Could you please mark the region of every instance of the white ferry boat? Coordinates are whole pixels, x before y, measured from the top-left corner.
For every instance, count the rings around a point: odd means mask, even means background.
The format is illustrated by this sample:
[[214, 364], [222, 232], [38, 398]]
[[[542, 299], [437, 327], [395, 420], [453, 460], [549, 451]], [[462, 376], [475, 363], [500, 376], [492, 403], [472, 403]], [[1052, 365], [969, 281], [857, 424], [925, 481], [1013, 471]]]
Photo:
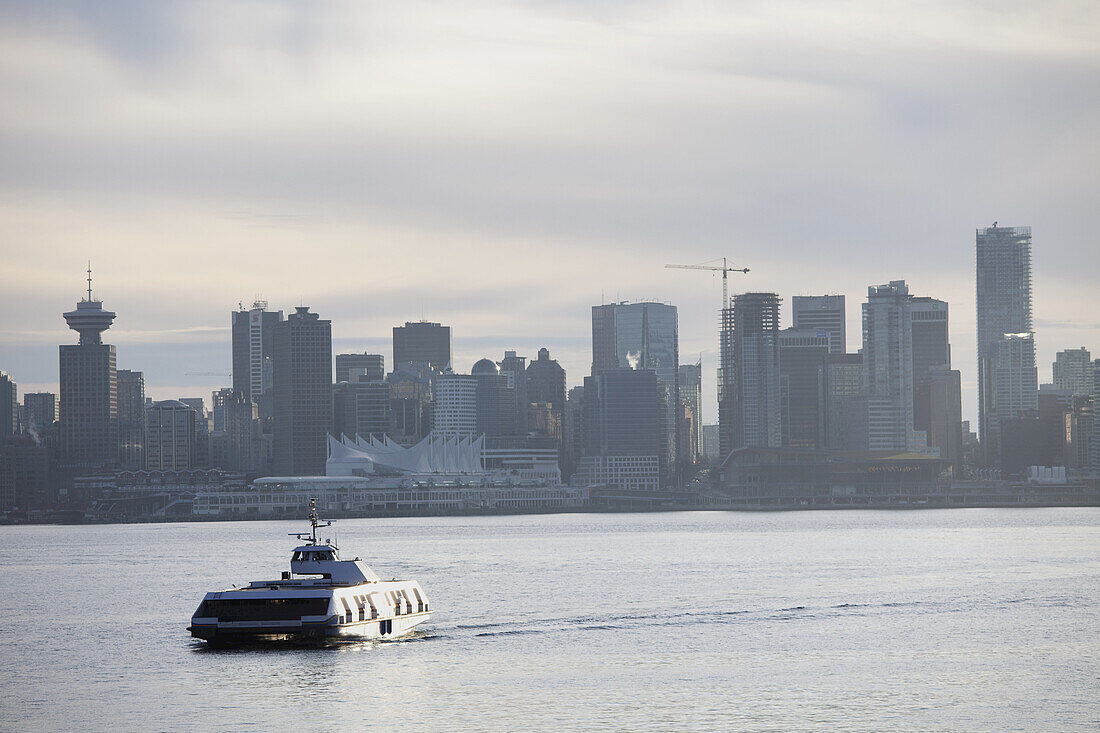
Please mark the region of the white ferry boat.
[[239, 643], [257, 640], [286, 639], [374, 639], [403, 636], [428, 619], [430, 614], [428, 598], [417, 582], [412, 580], [381, 580], [367, 564], [359, 559], [340, 560], [337, 545], [328, 540], [318, 542], [317, 529], [332, 525], [331, 521], [319, 522], [315, 502], [311, 500], [309, 517], [312, 529], [310, 533], [291, 533], [304, 543], [293, 550], [290, 571], [284, 571], [280, 580], [252, 581], [248, 586], [207, 593], [192, 617], [188, 628], [192, 635], [213, 644]]

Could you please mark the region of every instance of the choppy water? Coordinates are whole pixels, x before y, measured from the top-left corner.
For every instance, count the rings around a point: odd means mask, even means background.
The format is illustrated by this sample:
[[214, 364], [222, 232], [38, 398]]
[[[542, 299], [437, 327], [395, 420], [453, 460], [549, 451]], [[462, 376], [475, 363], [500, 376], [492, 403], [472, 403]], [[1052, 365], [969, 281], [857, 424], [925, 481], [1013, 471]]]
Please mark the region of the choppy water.
[[431, 596], [434, 617], [411, 639], [312, 649], [208, 650], [184, 630], [204, 591], [271, 576], [285, 568], [299, 523], [273, 522], [110, 526], [0, 528], [0, 723], [3, 729], [281, 730], [602, 729], [639, 730], [1095, 730], [1100, 728], [1100, 511], [1095, 508], [894, 512], [701, 513], [346, 520], [335, 525], [345, 556], [361, 555], [384, 577], [415, 576]]

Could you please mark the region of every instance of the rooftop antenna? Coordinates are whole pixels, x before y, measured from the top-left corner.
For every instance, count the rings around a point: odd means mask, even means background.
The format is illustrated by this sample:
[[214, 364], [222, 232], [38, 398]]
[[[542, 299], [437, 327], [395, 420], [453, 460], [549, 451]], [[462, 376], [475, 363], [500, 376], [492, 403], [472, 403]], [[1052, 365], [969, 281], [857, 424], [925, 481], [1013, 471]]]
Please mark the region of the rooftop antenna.
[[310, 497], [309, 506], [310, 511], [308, 517], [311, 524], [311, 533], [289, 533], [290, 536], [294, 536], [300, 540], [305, 540], [311, 545], [317, 545], [317, 531], [318, 527], [327, 527], [332, 525], [332, 520], [325, 520], [325, 524], [321, 524], [316, 509], [316, 498]]
[[87, 288], [88, 298], [88, 302], [92, 302], [93, 298], [92, 295], [91, 274], [90, 259], [88, 262], [87, 276], [88, 290]]

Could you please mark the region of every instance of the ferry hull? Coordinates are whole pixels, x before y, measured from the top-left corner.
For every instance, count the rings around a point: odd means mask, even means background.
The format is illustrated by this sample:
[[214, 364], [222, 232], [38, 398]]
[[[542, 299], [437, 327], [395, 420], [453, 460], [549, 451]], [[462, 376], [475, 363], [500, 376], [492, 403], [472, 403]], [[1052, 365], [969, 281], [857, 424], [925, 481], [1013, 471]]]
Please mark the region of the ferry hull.
[[340, 624], [338, 615], [322, 622], [301, 622], [297, 621], [248, 623], [242, 622], [226, 624], [211, 620], [194, 619], [188, 629], [193, 637], [201, 639], [214, 646], [222, 646], [270, 641], [309, 641], [344, 640], [348, 641], [399, 638], [410, 633], [420, 624], [429, 619], [430, 613], [422, 612], [388, 618]]

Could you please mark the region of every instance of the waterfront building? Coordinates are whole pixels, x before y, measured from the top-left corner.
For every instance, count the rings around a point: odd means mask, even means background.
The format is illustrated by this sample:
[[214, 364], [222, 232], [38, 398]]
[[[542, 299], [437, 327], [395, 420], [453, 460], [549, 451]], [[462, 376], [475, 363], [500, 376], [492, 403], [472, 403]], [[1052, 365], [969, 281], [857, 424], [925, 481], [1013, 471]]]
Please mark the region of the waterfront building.
[[867, 406], [868, 446], [870, 450], [898, 450], [923, 451], [927, 446], [926, 434], [913, 430], [913, 372], [912, 299], [904, 281], [892, 281], [888, 284], [868, 287], [868, 300], [863, 305], [863, 383]]
[[664, 422], [662, 413], [665, 407], [663, 391], [654, 370], [624, 368], [605, 370], [584, 380], [584, 398], [583, 415], [585, 447], [583, 460], [578, 464], [578, 472], [589, 458], [612, 456], [652, 457], [659, 460], [643, 462], [654, 470], [645, 477], [649, 483], [655, 478], [657, 487], [671, 479], [670, 467], [664, 461]]
[[782, 441], [781, 402], [778, 331], [780, 304], [778, 294], [757, 292], [735, 295], [731, 300], [731, 307], [723, 309], [720, 339], [720, 365], [718, 383], [720, 453], [724, 456], [734, 449], [746, 446], [780, 446]]
[[119, 466], [124, 470], [141, 470], [146, 468], [145, 446], [146, 428], [146, 407], [144, 377], [143, 372], [128, 370], [117, 370], [119, 441]]
[[458, 374], [448, 371], [435, 377], [432, 381], [432, 401], [431, 432], [437, 436], [451, 438], [472, 438], [478, 431], [478, 380], [475, 376]]
[[791, 328], [778, 331], [779, 355], [782, 446], [798, 448], [824, 448], [826, 440], [826, 381], [827, 361], [830, 351], [830, 336], [824, 331]]
[[358, 353], [336, 354], [335, 361], [336, 383], [344, 382], [353, 383], [362, 381], [371, 382], [383, 381], [385, 375], [384, 368], [384, 356], [380, 354]]
[[[1016, 387], [1002, 388], [996, 385], [997, 352], [1005, 345], [1006, 334], [1027, 334], [1032, 332], [1031, 227], [999, 227], [995, 222], [992, 227], [976, 230], [976, 290], [979, 414], [979, 433], [985, 465], [993, 466], [999, 463], [999, 421], [1012, 415], [997, 402], [996, 395], [1009, 393], [1037, 381], [1029, 375], [1035, 371], [1035, 362], [1015, 361], [1019, 373], [1001, 372]], [[1011, 400], [1013, 406], [1023, 405], [1025, 409], [1035, 409], [1037, 398], [1037, 394], [1016, 393]], [[1010, 359], [1001, 358], [1002, 365], [1006, 365]]]
[[242, 307], [231, 315], [232, 335], [232, 386], [234, 391], [242, 393], [249, 399], [257, 403], [261, 418], [269, 422], [274, 412], [272, 392], [273, 380], [274, 331], [277, 325], [283, 322], [283, 311], [269, 311], [267, 301], [256, 300], [248, 310]]
[[70, 465], [101, 466], [114, 464], [118, 459], [117, 360], [115, 346], [102, 342], [102, 333], [109, 329], [116, 314], [102, 309], [102, 302], [93, 298], [89, 268], [87, 298], [80, 300], [75, 310], [63, 314], [68, 326], [79, 333], [78, 345], [59, 345], [60, 400], [59, 413], [62, 463]]
[[684, 462], [694, 464], [699, 462], [702, 453], [701, 436], [702, 402], [702, 368], [701, 363], [680, 365], [678, 378], [680, 395], [680, 411], [679, 416], [681, 423], [679, 433], [681, 446], [679, 454]]
[[306, 306], [300, 306], [283, 321], [277, 323], [273, 331], [273, 445], [274, 471], [283, 476], [306, 475], [320, 475], [324, 469], [326, 453], [326, 437], [332, 425], [332, 378], [331, 321], [321, 319]]
[[18, 390], [17, 385], [8, 374], [0, 370], [0, 440], [12, 436], [18, 432], [19, 423], [18, 416]]
[[24, 409], [27, 431], [39, 434], [48, 429], [57, 419], [57, 400], [55, 394], [48, 392], [28, 393], [24, 395]]
[[1056, 389], [1068, 390], [1074, 395], [1088, 395], [1094, 393], [1093, 364], [1089, 351], [1084, 347], [1076, 349], [1068, 349], [1058, 352], [1052, 366], [1053, 384]]
[[50, 467], [49, 450], [32, 435], [19, 436], [15, 435], [0, 440], [0, 511], [6, 512], [16, 510], [22, 512], [47, 508], [54, 504], [55, 500], [50, 491]]
[[826, 333], [828, 340], [828, 350], [830, 354], [845, 354], [846, 348], [845, 295], [822, 295], [820, 296], [793, 296], [791, 300], [793, 328], [802, 331]]
[[662, 469], [673, 475], [678, 467], [680, 395], [679, 390], [678, 318], [676, 306], [657, 302], [641, 302], [631, 303], [625, 302], [592, 306], [592, 375], [596, 376], [605, 371], [627, 368], [653, 371], [657, 379], [663, 403], [660, 452]]
[[393, 327], [393, 362], [395, 370], [409, 362], [427, 362], [436, 372], [443, 372], [451, 367], [452, 351], [451, 327], [421, 320], [420, 322], [406, 322], [404, 326]]
[[145, 444], [146, 470], [150, 471], [191, 469], [195, 462], [196, 440], [196, 413], [193, 407], [178, 400], [167, 400], [154, 403], [145, 410], [146, 431]]

